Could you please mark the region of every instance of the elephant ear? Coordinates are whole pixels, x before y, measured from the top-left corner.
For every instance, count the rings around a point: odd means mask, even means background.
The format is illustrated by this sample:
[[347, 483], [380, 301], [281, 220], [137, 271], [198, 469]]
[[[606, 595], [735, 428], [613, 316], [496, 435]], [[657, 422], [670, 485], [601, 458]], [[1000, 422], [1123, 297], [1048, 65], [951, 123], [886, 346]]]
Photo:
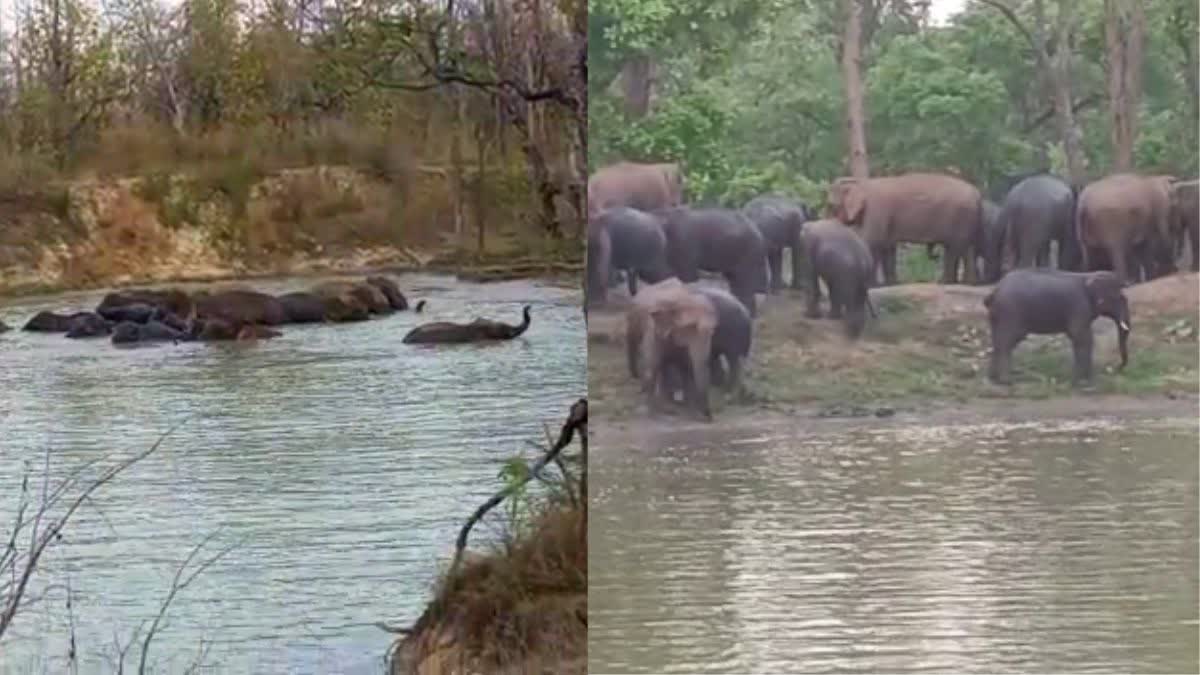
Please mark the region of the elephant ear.
[[842, 177], [835, 180], [829, 191], [829, 205], [833, 217], [847, 224], [858, 223], [862, 217], [866, 205], [865, 192], [859, 178], [851, 177]]

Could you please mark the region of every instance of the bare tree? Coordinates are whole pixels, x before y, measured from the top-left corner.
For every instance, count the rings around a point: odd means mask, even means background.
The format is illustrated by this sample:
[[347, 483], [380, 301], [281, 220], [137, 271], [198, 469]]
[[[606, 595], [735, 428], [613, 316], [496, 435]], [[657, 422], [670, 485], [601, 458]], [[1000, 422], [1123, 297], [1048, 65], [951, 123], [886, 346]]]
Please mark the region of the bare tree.
[[1145, 28], [1145, 16], [1142, 0], [1105, 0], [1105, 39], [1107, 51], [1107, 70], [1113, 165], [1114, 171], [1127, 171], [1133, 169], [1133, 152], [1137, 130], [1137, 112], [1141, 97], [1141, 75]]
[[1082, 180], [1086, 171], [1086, 161], [1082, 147], [1082, 135], [1076, 122], [1071, 89], [1071, 53], [1070, 46], [1074, 23], [1071, 0], [1058, 0], [1058, 11], [1054, 27], [1053, 52], [1050, 47], [1051, 40], [1047, 33], [1047, 19], [1043, 0], [1034, 0], [1032, 28], [1018, 16], [1015, 9], [1001, 0], [979, 0], [984, 4], [996, 9], [1017, 29], [1029, 44], [1037, 61], [1038, 69], [1044, 75], [1045, 83], [1052, 93], [1056, 122], [1071, 178], [1076, 181]]

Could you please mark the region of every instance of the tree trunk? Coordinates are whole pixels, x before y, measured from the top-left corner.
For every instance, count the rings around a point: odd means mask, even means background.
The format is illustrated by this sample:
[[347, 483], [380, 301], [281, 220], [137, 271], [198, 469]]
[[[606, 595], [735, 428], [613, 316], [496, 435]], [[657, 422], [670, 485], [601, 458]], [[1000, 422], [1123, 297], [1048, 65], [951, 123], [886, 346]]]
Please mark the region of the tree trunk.
[[861, 8], [858, 0], [843, 0], [846, 22], [842, 48], [841, 61], [846, 99], [846, 115], [847, 137], [849, 148], [849, 169], [852, 176], [865, 179], [869, 174], [869, 167], [866, 143], [864, 93], [861, 69], [862, 36], [861, 15]]
[[486, 200], [486, 155], [488, 142], [486, 125], [483, 121], [476, 125], [477, 167], [475, 193], [475, 216], [477, 232], [477, 245], [478, 255], [482, 259], [485, 252]]
[[643, 54], [639, 54], [630, 58], [623, 66], [620, 78], [626, 117], [631, 120], [645, 117], [649, 112], [657, 70], [657, 66], [649, 56]]
[[[1087, 169], [1085, 157], [1082, 148], [1082, 136], [1075, 119], [1072, 103], [1070, 65], [1071, 56], [1070, 41], [1072, 27], [1071, 0], [1060, 0], [1055, 29], [1056, 50], [1052, 57], [1048, 56], [1045, 39], [1041, 41], [1040, 49], [1049, 64], [1049, 73], [1054, 94], [1054, 104], [1059, 135], [1062, 142], [1071, 179], [1078, 182], [1084, 180]], [[1045, 20], [1044, 8], [1042, 0], [1035, 2], [1039, 31]]]
[[465, 218], [464, 214], [465, 208], [463, 170], [463, 161], [461, 145], [461, 130], [464, 126], [465, 118], [464, 104], [466, 92], [460, 90], [458, 86], [452, 84], [447, 89], [454, 112], [454, 123], [450, 129], [451, 138], [450, 149], [450, 198], [452, 202], [454, 234], [456, 238], [456, 245], [461, 245], [461, 239]]
[[1105, 34], [1108, 61], [1107, 66], [1111, 140], [1113, 155], [1113, 170], [1117, 172], [1130, 171], [1133, 167], [1133, 152], [1136, 139], [1136, 118], [1141, 96], [1141, 75], [1145, 22], [1145, 18], [1141, 0], [1105, 0], [1106, 17]]

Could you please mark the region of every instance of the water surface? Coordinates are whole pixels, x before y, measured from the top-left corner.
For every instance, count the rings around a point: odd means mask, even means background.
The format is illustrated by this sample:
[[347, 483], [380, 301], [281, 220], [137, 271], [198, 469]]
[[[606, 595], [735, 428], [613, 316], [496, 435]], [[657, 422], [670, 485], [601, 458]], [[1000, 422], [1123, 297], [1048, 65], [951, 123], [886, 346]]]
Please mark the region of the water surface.
[[1138, 422], [1133, 428], [1095, 421], [941, 427], [921, 426], [765, 438], [657, 449], [606, 448], [601, 428], [591, 458], [594, 499], [590, 548], [589, 671], [593, 673], [848, 672], [1198, 672], [1197, 429], [1193, 420]]
[[[558, 424], [573, 401], [585, 394], [586, 354], [578, 291], [523, 281], [479, 285], [442, 277], [404, 276], [398, 280], [411, 301], [429, 300], [424, 316], [406, 312], [368, 322], [330, 326], [284, 326], [284, 337], [254, 345], [202, 343], [120, 350], [104, 340], [79, 341], [15, 331], [0, 336], [0, 524], [12, 521], [21, 473], [28, 462], [39, 468], [48, 447], [54, 477], [110, 452], [127, 453], [146, 448], [171, 425], [186, 421], [154, 454], [105, 488], [71, 525], [65, 542], [46, 559], [37, 590], [69, 582], [76, 599], [72, 612], [82, 672], [111, 672], [114, 635], [122, 642], [157, 611], [178, 565], [200, 538], [219, 530], [213, 547], [241, 543], [175, 600], [149, 660], [162, 672], [181, 672], [206, 642], [211, 673], [379, 673], [390, 636], [371, 624], [409, 622], [419, 614], [464, 517], [497, 488], [499, 463], [515, 453], [531, 454], [526, 441], [543, 439], [542, 423]], [[0, 672], [65, 672], [71, 621], [61, 587], [23, 615], [1, 644]], [[522, 338], [498, 344], [431, 347], [401, 344], [403, 333], [423, 320], [468, 320], [480, 315], [517, 324], [522, 304], [532, 304], [532, 326]], [[99, 293], [27, 299], [0, 305], [0, 320], [18, 327], [38, 309], [94, 308]], [[312, 279], [251, 283], [253, 287], [275, 293], [307, 287]]]

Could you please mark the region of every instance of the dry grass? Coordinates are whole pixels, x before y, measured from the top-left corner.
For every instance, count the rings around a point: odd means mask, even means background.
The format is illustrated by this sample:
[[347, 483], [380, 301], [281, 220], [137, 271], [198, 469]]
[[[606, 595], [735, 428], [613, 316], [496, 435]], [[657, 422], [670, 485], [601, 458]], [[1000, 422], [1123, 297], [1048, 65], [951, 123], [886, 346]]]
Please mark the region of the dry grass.
[[485, 555], [467, 558], [453, 575], [442, 579], [426, 612], [414, 626], [412, 635], [399, 642], [390, 667], [393, 674], [447, 675], [460, 672], [515, 673], [586, 673], [587, 559], [587, 524], [582, 510], [549, 503], [531, 525]]

